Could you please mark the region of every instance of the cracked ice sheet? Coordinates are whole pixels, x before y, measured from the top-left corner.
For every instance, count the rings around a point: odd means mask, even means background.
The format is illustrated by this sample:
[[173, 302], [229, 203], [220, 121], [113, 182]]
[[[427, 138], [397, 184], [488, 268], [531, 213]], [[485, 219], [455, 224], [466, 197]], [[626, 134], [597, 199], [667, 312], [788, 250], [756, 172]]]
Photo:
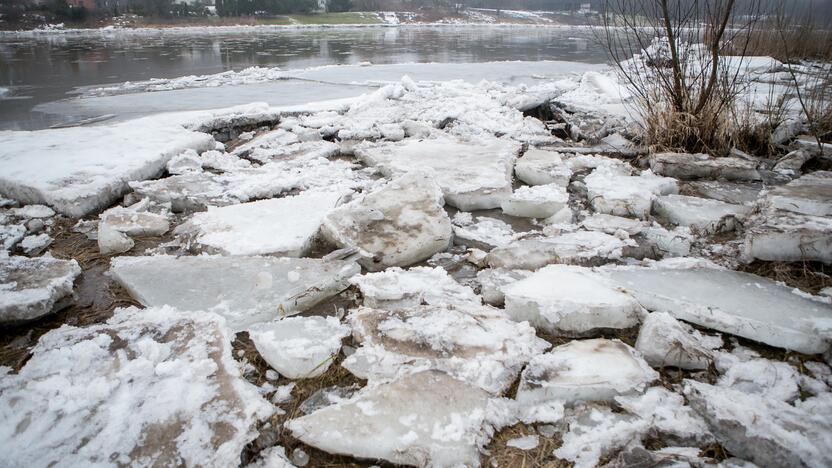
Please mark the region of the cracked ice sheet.
[[257, 389], [240, 377], [237, 364], [231, 357], [230, 338], [223, 319], [213, 314], [180, 312], [170, 308], [119, 309], [107, 323], [81, 328], [66, 325], [42, 336], [30, 359], [18, 374], [3, 374], [0, 380], [0, 444], [5, 460], [13, 466], [44, 467], [58, 465], [91, 466], [125, 466], [190, 465], [237, 466], [243, 448], [258, 435], [252, 425], [272, 414], [272, 406], [258, 395]]
[[614, 284], [619, 286], [632, 295], [647, 309], [653, 311], [666, 311], [676, 318], [705, 327], [732, 334], [774, 346], [810, 354], [823, 353], [830, 345], [811, 328], [812, 320], [832, 318], [832, 306], [800, 296], [787, 287], [762, 277], [745, 273], [714, 268], [682, 268], [678, 269], [621, 267], [602, 269]]
[[276, 116], [263, 105], [251, 105], [242, 107], [205, 112], [173, 113], [138, 119], [128, 122], [96, 126], [33, 131], [0, 131], [0, 163], [5, 169], [0, 176], [0, 194], [22, 202], [47, 204], [66, 216], [79, 217], [107, 207], [128, 190], [128, 182], [148, 179], [162, 174], [169, 159], [187, 149], [200, 150], [213, 149], [215, 142], [212, 135], [195, 130], [206, 123], [231, 116], [249, 116], [253, 118], [267, 120]]
[[364, 300], [363, 305], [367, 307], [388, 310], [400, 310], [425, 304], [430, 305], [481, 305], [482, 300], [470, 287], [460, 284], [447, 274], [443, 268], [415, 267], [405, 270], [397, 267], [393, 267], [381, 272], [371, 273], [354, 277], [349, 281], [359, 288]]
[[362, 345], [341, 364], [358, 377], [376, 380], [391, 378], [398, 374], [428, 369], [440, 370], [494, 394], [505, 391], [513, 382], [525, 363], [548, 348], [549, 343], [536, 337], [534, 329], [525, 322], [518, 323], [511, 320], [500, 310], [484, 306], [467, 305], [463, 306], [421, 306], [399, 311], [387, 311], [362, 307], [350, 314], [349, 320], [353, 328], [353, 337]]
[[136, 300], [149, 307], [171, 305], [182, 310], [195, 311], [203, 310], [219, 313], [227, 318], [229, 327], [237, 332], [255, 323], [272, 321], [282, 314], [289, 315], [297, 314], [338, 293], [347, 287], [349, 278], [361, 271], [358, 265], [351, 262], [303, 258], [196, 256], [179, 257], [159, 255], [146, 257], [118, 257], [111, 260], [111, 274]]
[[367, 164], [378, 168], [381, 172], [390, 177], [397, 176], [418, 169], [428, 168], [434, 171], [434, 178], [442, 189], [447, 203], [463, 210], [490, 209], [499, 207], [502, 201], [512, 195], [511, 176], [515, 159], [520, 150], [520, 143], [489, 137], [481, 137], [470, 141], [445, 135], [429, 139], [411, 139], [395, 143], [363, 144], [356, 147], [356, 156]]
[[284, 423], [293, 435], [305, 443], [330, 453], [350, 455], [360, 458], [381, 459], [398, 464], [417, 466], [479, 466], [480, 449], [486, 445], [494, 431], [508, 422], [506, 405], [500, 400], [490, 398], [487, 392], [438, 371], [425, 371], [401, 376], [389, 383], [370, 384], [347, 401], [330, 406]]
[[185, 224], [177, 228], [176, 233], [192, 238], [193, 242], [207, 250], [227, 255], [264, 255], [268, 254], [291, 257], [300, 257], [307, 254], [319, 233], [323, 219], [348, 192], [305, 191], [297, 195], [284, 197], [222, 207], [209, 207], [207, 212], [197, 213]]

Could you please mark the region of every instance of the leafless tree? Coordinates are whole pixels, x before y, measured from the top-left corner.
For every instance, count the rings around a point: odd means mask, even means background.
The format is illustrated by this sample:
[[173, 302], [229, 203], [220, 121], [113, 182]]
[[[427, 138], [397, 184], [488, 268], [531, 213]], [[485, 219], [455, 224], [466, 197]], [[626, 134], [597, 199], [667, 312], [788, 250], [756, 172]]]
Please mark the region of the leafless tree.
[[[755, 8], [742, 15], [737, 14], [735, 0], [606, 0], [602, 8], [600, 36], [619, 72], [635, 96], [634, 106], [644, 124], [647, 143], [655, 148], [665, 150], [704, 151], [719, 154], [730, 149], [732, 139], [729, 122], [733, 116], [735, 102], [744, 85], [742, 63], [747, 51], [749, 33], [757, 24], [759, 17]], [[734, 56], [727, 57], [729, 47]]]

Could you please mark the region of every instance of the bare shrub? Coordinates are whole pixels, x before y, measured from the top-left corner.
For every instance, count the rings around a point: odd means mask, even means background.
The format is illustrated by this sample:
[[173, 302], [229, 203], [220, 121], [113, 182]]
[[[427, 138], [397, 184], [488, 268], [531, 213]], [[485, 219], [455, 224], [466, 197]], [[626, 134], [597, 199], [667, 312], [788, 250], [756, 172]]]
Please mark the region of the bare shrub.
[[[758, 14], [735, 15], [735, 0], [607, 0], [601, 13], [602, 25], [601, 38], [622, 77], [636, 97], [634, 109], [641, 118], [647, 144], [655, 150], [672, 150], [726, 154], [736, 143], [737, 119], [744, 115], [736, 109], [737, 96], [748, 86], [743, 73], [748, 42], [759, 18]], [[729, 49], [736, 55], [728, 56]]]

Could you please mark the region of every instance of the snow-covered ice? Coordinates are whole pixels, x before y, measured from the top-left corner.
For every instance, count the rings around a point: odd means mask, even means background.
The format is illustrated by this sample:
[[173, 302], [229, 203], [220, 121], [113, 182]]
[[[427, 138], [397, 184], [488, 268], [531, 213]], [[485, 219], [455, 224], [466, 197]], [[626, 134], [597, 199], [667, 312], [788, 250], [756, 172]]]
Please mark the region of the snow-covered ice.
[[572, 170], [563, 160], [560, 153], [553, 151], [538, 149], [529, 149], [516, 161], [514, 169], [516, 175], [518, 179], [530, 185], [541, 185], [556, 184], [565, 187], [569, 184], [572, 174]]
[[285, 426], [294, 436], [305, 443], [330, 453], [350, 455], [360, 458], [381, 459], [394, 463], [415, 466], [479, 466], [480, 450], [488, 441], [493, 429], [488, 417], [490, 399], [488, 393], [438, 371], [424, 371], [414, 374], [403, 375], [389, 383], [369, 386], [347, 401], [324, 408], [306, 416], [288, 421]]
[[588, 230], [603, 232], [607, 234], [613, 235], [620, 231], [626, 232], [630, 236], [636, 235], [646, 230], [648, 225], [644, 222], [639, 220], [606, 214], [596, 213], [581, 221], [581, 226]]
[[394, 267], [381, 272], [371, 273], [353, 277], [350, 282], [358, 287], [363, 297], [363, 305], [370, 308], [389, 310], [400, 310], [422, 305], [479, 305], [483, 302], [480, 297], [476, 295], [472, 289], [457, 282], [442, 268], [414, 267], [407, 270]]
[[612, 401], [616, 396], [643, 392], [649, 383], [659, 378], [659, 374], [652, 369], [635, 350], [619, 340], [591, 339], [572, 341], [554, 348], [550, 352], [533, 357], [523, 372], [516, 398], [521, 404], [532, 405], [551, 400], [557, 400], [569, 403], [575, 403], [581, 401]]
[[594, 210], [599, 213], [640, 218], [647, 218], [651, 211], [653, 200], [658, 196], [678, 193], [677, 181], [672, 178], [657, 176], [647, 170], [638, 176], [623, 174], [614, 166], [603, 165], [597, 168], [584, 179], [587, 189], [589, 200]]
[[32, 204], [17, 208], [13, 208], [10, 212], [14, 215], [21, 218], [27, 219], [48, 218], [55, 215], [55, 211], [49, 207], [44, 205]]
[[568, 424], [568, 431], [563, 435], [561, 446], [554, 451], [554, 456], [572, 462], [576, 468], [591, 468], [598, 465], [602, 457], [639, 440], [648, 429], [649, 422], [637, 417], [627, 414], [616, 413], [607, 407], [601, 406], [586, 405], [579, 408]]
[[159, 236], [164, 234], [171, 228], [167, 211], [163, 209], [159, 214], [148, 210], [150, 204], [148, 198], [129, 207], [115, 207], [107, 210], [99, 215], [98, 230], [98, 235], [97, 239], [100, 252], [105, 255], [126, 252], [134, 246], [134, 242], [130, 237], [139, 236]]
[[691, 406], [704, 417], [717, 440], [733, 454], [763, 466], [802, 466], [817, 468], [830, 466], [832, 460], [832, 393], [810, 398], [793, 406], [784, 402], [765, 398], [758, 395], [750, 395], [738, 390], [687, 380], [685, 384], [685, 394]]
[[187, 149], [202, 150], [213, 149], [215, 141], [211, 135], [198, 130], [199, 126], [216, 119], [221, 115], [245, 115], [260, 116], [268, 111], [264, 106], [253, 105], [220, 111], [161, 115], [108, 125], [41, 130], [32, 132], [14, 131], [0, 132], [0, 162], [6, 169], [0, 177], [0, 193], [24, 203], [40, 203], [48, 205], [64, 215], [79, 217], [107, 207], [128, 190], [127, 182], [154, 178], [162, 173], [169, 159]]
[[536, 337], [534, 329], [526, 323], [513, 322], [501, 311], [487, 306], [420, 306], [398, 311], [359, 308], [349, 315], [355, 340], [361, 344], [354, 354], [347, 357], [342, 365], [358, 377], [373, 380], [390, 378], [404, 371], [414, 371], [428, 368], [440, 370], [491, 393], [500, 393], [510, 386], [526, 362], [549, 347], [548, 343]]
[[259, 353], [268, 364], [282, 375], [292, 379], [317, 377], [326, 371], [333, 361], [332, 356], [340, 351], [342, 339], [350, 334], [350, 328], [343, 325], [334, 317], [311, 316], [313, 317], [288, 317], [277, 321], [255, 324], [246, 330]]
[[579, 336], [602, 329], [625, 329], [638, 325], [641, 307], [635, 299], [606, 285], [602, 277], [588, 268], [559, 265], [550, 265], [541, 269], [527, 277], [507, 286], [503, 289], [505, 296], [505, 309], [508, 315], [516, 321], [527, 321], [537, 328], [560, 335]]
[[715, 362], [716, 369], [722, 374], [715, 384], [720, 387], [729, 387], [750, 395], [760, 395], [769, 399], [792, 402], [799, 396], [799, 388], [800, 376], [795, 368], [787, 362], [775, 361], [756, 356], [745, 356], [735, 351], [734, 353], [718, 353]]
[[442, 189], [447, 203], [465, 211], [498, 208], [503, 200], [511, 194], [511, 176], [514, 162], [520, 150], [519, 143], [504, 139], [482, 136], [473, 141], [466, 141], [446, 135], [428, 139], [410, 139], [400, 142], [359, 145], [355, 151], [357, 157], [369, 165], [376, 167], [387, 176], [396, 176], [413, 170], [429, 168], [435, 171], [434, 178]]
[[32, 357], [18, 374], [3, 373], [0, 383], [0, 415], [5, 422], [0, 429], [0, 443], [6, 462], [14, 466], [44, 466], [67, 465], [92, 466], [128, 465], [132, 466], [189, 465], [237, 466], [242, 449], [258, 435], [252, 425], [272, 415], [272, 406], [259, 395], [255, 388], [240, 377], [237, 365], [231, 356], [230, 338], [221, 317], [203, 312], [185, 313], [164, 307], [140, 310], [136, 308], [121, 309], [106, 323], [81, 328], [65, 325], [44, 335], [32, 352]]
[[655, 386], [648, 389], [643, 394], [622, 396], [615, 397], [615, 402], [628, 412], [648, 421], [650, 429], [654, 436], [662, 436], [670, 439], [673, 443], [690, 444], [695, 446], [708, 444], [713, 442], [713, 438], [705, 421], [690, 407], [685, 405], [684, 397], [678, 393], [672, 392], [661, 386]]
[[733, 231], [737, 226], [737, 221], [742, 221], [750, 212], [752, 208], [741, 205], [736, 205], [714, 200], [689, 196], [672, 194], [655, 198], [653, 205], [653, 213], [667, 220], [676, 225], [694, 228], [701, 233], [714, 233], [724, 231]]
[[657, 174], [684, 180], [693, 179], [708, 179], [715, 180], [719, 179], [731, 181], [750, 181], [761, 180], [761, 175], [757, 169], [757, 165], [752, 161], [735, 157], [729, 157], [715, 158], [705, 154], [671, 153], [658, 153], [650, 156], [650, 168]]
[[187, 311], [212, 311], [226, 317], [232, 330], [242, 330], [256, 323], [270, 321], [285, 315], [292, 315], [303, 311], [347, 288], [349, 279], [361, 270], [354, 262], [301, 258], [200, 256], [185, 256], [179, 257], [158, 255], [145, 257], [118, 257], [111, 260], [111, 274], [139, 302], [150, 307], [168, 305]]
[[832, 171], [818, 171], [803, 176], [787, 184], [773, 188], [769, 191], [761, 202], [775, 209], [788, 211], [800, 214], [814, 216], [832, 217]]
[[504, 213], [511, 216], [537, 218], [548, 218], [567, 206], [569, 196], [564, 186], [553, 184], [528, 186], [518, 188], [506, 199], [501, 202], [501, 207]]
[[297, 195], [221, 207], [209, 207], [207, 212], [195, 213], [188, 222], [178, 227], [176, 233], [188, 239], [189, 243], [197, 245], [201, 250], [226, 255], [270, 255], [300, 257], [307, 254], [318, 235], [324, 218], [347, 193], [335, 191], [305, 191]]
[[13, 323], [36, 319], [67, 306], [73, 297], [73, 283], [82, 272], [76, 260], [62, 260], [49, 257], [40, 257], [34, 258], [11, 256], [13, 257], [0, 257], [0, 323]]
[[722, 338], [704, 335], [674, 318], [666, 312], [652, 312], [644, 319], [635, 346], [651, 366], [658, 368], [669, 366], [685, 369], [707, 369], [713, 360], [713, 349], [722, 347]]
[[618, 238], [601, 232], [591, 231], [577, 231], [556, 236], [521, 240], [512, 243], [506, 246], [493, 249], [488, 256], [488, 264], [493, 268], [521, 269], [534, 270], [549, 264], [557, 263], [583, 265], [599, 264], [618, 259], [622, 257], [622, 250], [627, 244]]
[[428, 258], [434, 254], [444, 250], [450, 245], [452, 234], [450, 219], [444, 210], [442, 192], [429, 173], [413, 172], [395, 179], [377, 190], [362, 196], [330, 212], [324, 219], [322, 230], [324, 238], [341, 248], [354, 247], [359, 249], [362, 257], [359, 261], [369, 271], [378, 271], [390, 266], [406, 266]]
[[736, 335], [773, 346], [789, 349], [809, 354], [820, 353], [828, 348], [828, 343], [813, 331], [811, 325], [812, 320], [832, 317], [832, 306], [800, 296], [787, 287], [765, 278], [741, 272], [711, 268], [667, 269], [661, 268], [622, 268], [608, 270], [610, 279], [631, 294], [647, 309], [653, 311], [666, 311], [675, 317], [701, 326]]
[[42, 234], [30, 235], [25, 237], [20, 241], [19, 246], [26, 255], [36, 255], [40, 253], [51, 244], [53, 239], [47, 233], [40, 233]]
[[473, 216], [471, 213], [460, 211], [452, 219], [454, 235], [454, 243], [489, 251], [496, 247], [503, 247], [527, 234], [527, 233], [517, 233], [511, 225], [499, 219], [487, 216]]

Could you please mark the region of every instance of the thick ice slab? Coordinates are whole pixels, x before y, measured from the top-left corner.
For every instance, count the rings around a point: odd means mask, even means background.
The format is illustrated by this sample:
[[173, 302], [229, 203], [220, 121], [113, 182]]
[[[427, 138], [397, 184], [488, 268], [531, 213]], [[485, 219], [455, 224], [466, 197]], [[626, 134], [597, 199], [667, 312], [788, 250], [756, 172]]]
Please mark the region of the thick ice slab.
[[601, 276], [587, 268], [573, 267], [562, 265], [550, 265], [539, 270], [530, 276], [505, 287], [505, 310], [510, 317], [517, 321], [527, 321], [535, 327], [557, 335], [578, 336], [600, 329], [625, 329], [638, 325], [641, 307], [635, 299], [606, 285]]
[[674, 224], [693, 228], [703, 233], [711, 233], [734, 230], [737, 225], [737, 220], [741, 220], [751, 212], [751, 207], [736, 205], [714, 200], [689, 196], [673, 194], [659, 197], [654, 201], [652, 210], [654, 214], [664, 218]]
[[305, 191], [298, 195], [252, 202], [222, 207], [209, 207], [207, 212], [195, 213], [189, 221], [176, 229], [177, 234], [184, 236], [203, 250], [226, 255], [264, 255], [269, 254], [292, 257], [300, 257], [308, 254], [314, 240], [318, 236], [323, 219], [347, 193], [334, 191]]
[[697, 179], [719, 179], [731, 181], [749, 181], [762, 180], [755, 162], [735, 157], [713, 158], [706, 154], [668, 153], [658, 153], [650, 156], [650, 169], [657, 174], [684, 180]]
[[74, 280], [81, 274], [81, 269], [75, 260], [61, 260], [49, 257], [0, 257], [0, 323], [12, 323], [36, 319], [66, 306], [72, 298]]
[[558, 400], [568, 403], [583, 401], [612, 401], [616, 396], [643, 392], [648, 384], [660, 377], [641, 357], [637, 351], [618, 340], [592, 339], [573, 341], [554, 348], [550, 352], [534, 357], [523, 371], [516, 398], [518, 402], [531, 405], [550, 400]]
[[592, 468], [598, 466], [602, 457], [611, 454], [627, 445], [640, 440], [643, 434], [649, 430], [649, 422], [633, 415], [617, 413], [604, 406], [596, 406], [588, 405], [579, 408], [568, 423], [568, 430], [563, 436], [562, 444], [553, 452], [556, 457], [572, 462], [576, 468]]
[[216, 143], [211, 135], [195, 130], [201, 124], [224, 114], [233, 115], [262, 114], [266, 109], [260, 105], [220, 111], [153, 116], [115, 124], [43, 130], [32, 132], [14, 131], [0, 132], [0, 163], [5, 169], [0, 177], [0, 193], [24, 203], [44, 203], [69, 216], [79, 217], [107, 207], [128, 190], [127, 182], [148, 179], [161, 175], [169, 159], [187, 149], [202, 151], [212, 149]]
[[442, 192], [429, 173], [414, 172], [395, 179], [377, 190], [339, 207], [324, 218], [322, 233], [326, 239], [341, 248], [354, 247], [359, 249], [363, 257], [359, 262], [369, 271], [378, 271], [390, 266], [406, 266], [428, 258], [434, 254], [444, 250], [450, 245], [452, 234], [451, 222], [443, 208]]
[[454, 235], [454, 243], [487, 251], [497, 247], [506, 246], [526, 234], [516, 232], [512, 226], [502, 220], [485, 216], [474, 216], [467, 212], [458, 212], [452, 219]]
[[613, 167], [605, 165], [596, 169], [584, 179], [587, 189], [587, 194], [594, 210], [599, 213], [640, 218], [647, 218], [650, 213], [653, 201], [658, 196], [678, 193], [678, 188], [676, 180], [666, 177], [656, 176], [648, 170], [638, 176], [625, 175]]
[[565, 187], [569, 184], [572, 174], [572, 170], [563, 160], [560, 153], [553, 151], [549, 151], [537, 149], [529, 149], [516, 161], [514, 169], [517, 178], [530, 185], [539, 185], [556, 184]]
[[345, 359], [342, 365], [358, 377], [373, 380], [390, 378], [400, 373], [429, 368], [436, 369], [495, 394], [508, 389], [526, 362], [549, 347], [548, 343], [536, 337], [534, 329], [526, 323], [513, 322], [499, 310], [483, 306], [420, 306], [409, 309], [396, 311], [360, 308], [349, 315], [355, 340], [362, 345], [351, 355]]
[[435, 171], [434, 178], [442, 189], [447, 203], [465, 211], [498, 208], [501, 202], [511, 194], [511, 177], [515, 159], [520, 150], [520, 144], [514, 141], [481, 136], [474, 141], [466, 141], [450, 136], [438, 136], [432, 139], [409, 139], [401, 142], [360, 145], [355, 150], [356, 156], [367, 164], [379, 168], [386, 176], [396, 176], [413, 170], [429, 168]]
[[415, 267], [406, 270], [399, 268], [390, 268], [381, 272], [367, 274], [353, 277], [350, 282], [358, 287], [363, 297], [363, 305], [370, 308], [389, 310], [400, 310], [422, 305], [481, 305], [482, 300], [470, 287], [462, 285], [449, 276], [443, 268]]
[[4, 450], [6, 463], [16, 466], [102, 466], [121, 464], [133, 466], [188, 465], [237, 466], [243, 448], [258, 435], [253, 424], [272, 415], [272, 406], [259, 395], [255, 388], [240, 377], [237, 364], [231, 357], [230, 337], [221, 318], [213, 314], [185, 313], [164, 307], [141, 310], [134, 308], [119, 310], [107, 323], [81, 328], [66, 325], [42, 336], [30, 359], [18, 374], [7, 374], [0, 378], [0, 416], [5, 423], [0, 430], [0, 447]]
[[213, 311], [225, 316], [231, 329], [241, 330], [255, 323], [271, 321], [281, 316], [297, 314], [348, 287], [348, 279], [360, 271], [358, 265], [352, 262], [270, 257], [231, 257], [202, 255], [177, 257], [172, 256], [118, 257], [111, 260], [111, 275], [123, 285], [136, 300], [149, 307], [168, 305], [187, 311]]
[[832, 263], [832, 217], [826, 217], [803, 215], [782, 210], [765, 209], [750, 218], [745, 228], [744, 255], [750, 259], [757, 259], [769, 261], [820, 261], [828, 264]]
[[638, 234], [644, 231], [648, 228], [648, 224], [643, 221], [617, 216], [606, 214], [596, 213], [586, 218], [581, 222], [581, 226], [588, 230], [603, 232], [607, 234], [613, 235], [621, 231], [626, 233], [631, 236]]
[[744, 205], [749, 205], [755, 203], [759, 197], [762, 188], [762, 184], [728, 182], [726, 181], [692, 181], [684, 184], [682, 191], [685, 194], [707, 198], [733, 204]]
[[494, 249], [487, 256], [488, 265], [494, 268], [521, 269], [534, 270], [553, 263], [584, 265], [602, 264], [610, 260], [621, 258], [622, 250], [626, 244], [622, 240], [601, 232], [591, 231], [577, 231], [577, 232], [562, 234], [558, 236], [520, 240], [506, 246]]
[[832, 431], [832, 400], [829, 393], [800, 402], [793, 406], [783, 402], [690, 380], [685, 380], [685, 394], [691, 406], [705, 418], [718, 441], [733, 454], [763, 466], [802, 466], [818, 468], [832, 465], [832, 440], [829, 436]]
[[416, 374], [404, 375], [389, 383], [368, 387], [346, 402], [330, 406], [303, 417], [288, 421], [285, 426], [291, 431], [293, 436], [310, 445], [330, 453], [349, 455], [360, 458], [381, 459], [394, 463], [415, 466], [479, 466], [479, 449], [488, 442], [491, 426], [487, 419], [489, 395], [484, 391], [437, 371], [425, 371]]
[[652, 367], [660, 368], [669, 366], [685, 369], [707, 369], [713, 360], [713, 349], [722, 346], [722, 338], [705, 336], [691, 327], [677, 320], [665, 312], [653, 312], [648, 315], [641, 326], [635, 347]]
[[501, 206], [504, 213], [511, 216], [535, 218], [548, 218], [567, 206], [569, 196], [566, 190], [565, 186], [554, 184], [540, 185], [530, 187], [520, 187], [506, 199], [502, 201]]
[[133, 236], [161, 236], [169, 230], [170, 226], [169, 218], [166, 208], [159, 213], [148, 211], [150, 201], [146, 199], [129, 207], [115, 207], [107, 210], [99, 215], [98, 230], [98, 243], [100, 252], [105, 255], [129, 251], [134, 245]]
[[259, 353], [268, 364], [282, 375], [291, 379], [312, 378], [323, 374], [330, 366], [333, 360], [333, 356], [339, 352], [342, 339], [350, 334], [350, 328], [343, 325], [334, 317], [310, 316], [312, 317], [288, 317], [277, 321], [257, 324], [247, 329], [249, 335]]
[[832, 216], [832, 172], [826, 171], [820, 171], [805, 175], [785, 185], [776, 187], [769, 191], [761, 202], [775, 209], [788, 211], [804, 215], [828, 217]]
[[832, 317], [832, 306], [797, 295], [791, 289], [759, 276], [727, 270], [704, 268], [682, 269], [664, 269], [633, 268], [609, 270], [609, 278], [634, 296], [646, 309], [653, 311], [665, 311], [679, 319], [699, 325], [775, 346], [810, 354], [820, 353], [828, 349], [828, 343], [811, 330], [810, 320]]

